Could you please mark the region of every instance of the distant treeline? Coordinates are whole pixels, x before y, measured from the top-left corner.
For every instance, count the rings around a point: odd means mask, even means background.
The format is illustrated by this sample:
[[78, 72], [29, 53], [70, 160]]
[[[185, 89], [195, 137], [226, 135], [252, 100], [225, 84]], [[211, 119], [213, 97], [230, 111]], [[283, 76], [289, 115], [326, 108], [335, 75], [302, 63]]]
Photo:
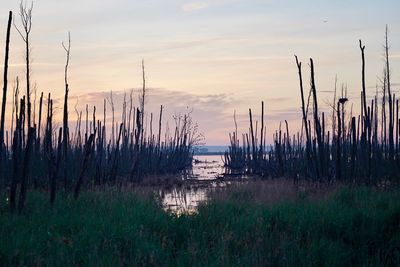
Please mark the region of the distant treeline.
[[[360, 110], [358, 114], [351, 108], [349, 112], [346, 108], [348, 101], [346, 89], [342, 86], [341, 95], [338, 96], [335, 83], [335, 90], [331, 107], [331, 114], [319, 111], [319, 106], [314, 71], [314, 61], [310, 59], [310, 89], [306, 93], [303, 84], [302, 64], [295, 55], [298, 73], [301, 105], [302, 123], [301, 131], [291, 134], [286, 119], [275, 132], [270, 149], [266, 149], [266, 136], [264, 120], [264, 101], [261, 107], [261, 125], [254, 123], [251, 109], [249, 109], [249, 131], [239, 136], [235, 117], [236, 130], [230, 134], [230, 146], [224, 156], [225, 164], [230, 170], [261, 175], [265, 177], [291, 177], [296, 180], [301, 179], [322, 182], [335, 182], [335, 181], [373, 185], [384, 185], [398, 183], [400, 176], [400, 153], [399, 140], [400, 134], [399, 101], [391, 88], [391, 75], [389, 57], [388, 30], [386, 26], [384, 49], [384, 69], [381, 81], [381, 92], [377, 90], [369, 103], [367, 99], [365, 76], [365, 48], [360, 39], [359, 44], [361, 56], [361, 75]], [[331, 121], [329, 130], [327, 120]]]

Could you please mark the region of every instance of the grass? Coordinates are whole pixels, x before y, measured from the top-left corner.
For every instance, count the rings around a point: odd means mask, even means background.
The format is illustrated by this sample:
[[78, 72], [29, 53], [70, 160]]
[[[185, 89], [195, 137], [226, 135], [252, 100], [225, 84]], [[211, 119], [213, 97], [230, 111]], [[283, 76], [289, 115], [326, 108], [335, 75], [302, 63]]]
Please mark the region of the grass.
[[291, 198], [269, 205], [254, 201], [249, 190], [244, 186], [242, 192], [237, 189], [224, 199], [217, 199], [199, 207], [198, 214], [177, 216], [164, 212], [155, 199], [136, 192], [85, 192], [76, 202], [67, 196], [58, 198], [53, 209], [48, 205], [44, 195], [38, 192], [30, 192], [25, 212], [20, 215], [10, 215], [6, 210], [5, 203], [1, 201], [0, 214], [0, 266], [165, 266], [355, 266], [395, 266], [400, 264], [400, 195], [398, 191], [382, 192], [365, 188], [349, 189], [343, 188], [325, 198], [311, 198], [301, 194], [295, 199]]

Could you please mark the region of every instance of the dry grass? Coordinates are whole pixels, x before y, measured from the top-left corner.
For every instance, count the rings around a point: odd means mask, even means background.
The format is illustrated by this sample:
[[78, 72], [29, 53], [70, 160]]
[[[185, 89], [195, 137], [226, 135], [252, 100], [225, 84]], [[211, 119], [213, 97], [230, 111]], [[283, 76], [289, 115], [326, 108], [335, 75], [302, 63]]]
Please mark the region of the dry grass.
[[218, 202], [232, 201], [239, 202], [243, 201], [270, 206], [279, 202], [288, 201], [294, 201], [300, 198], [301, 199], [307, 198], [313, 200], [319, 200], [329, 198], [334, 193], [338, 191], [342, 186], [338, 184], [333, 185], [329, 185], [318, 183], [313, 183], [305, 181], [295, 183], [291, 180], [282, 178], [283, 179], [261, 180], [250, 181], [245, 183], [238, 183], [232, 184], [226, 188], [222, 188], [215, 190], [210, 193], [210, 198]]

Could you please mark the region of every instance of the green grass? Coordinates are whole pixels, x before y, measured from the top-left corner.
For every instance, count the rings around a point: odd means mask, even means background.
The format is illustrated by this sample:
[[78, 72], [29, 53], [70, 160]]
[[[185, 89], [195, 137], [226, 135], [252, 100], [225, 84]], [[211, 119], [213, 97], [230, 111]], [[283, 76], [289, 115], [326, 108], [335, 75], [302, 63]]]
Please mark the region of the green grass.
[[296, 201], [285, 201], [269, 207], [241, 199], [214, 202], [201, 206], [197, 215], [174, 216], [164, 212], [155, 201], [139, 197], [135, 194], [125, 192], [83, 193], [78, 202], [66, 197], [59, 197], [53, 209], [48, 205], [46, 196], [36, 192], [30, 192], [25, 213], [20, 215], [11, 215], [6, 211], [5, 202], [1, 202], [0, 211], [0, 266], [127, 266], [143, 265], [158, 266], [342, 266], [396, 266], [400, 265], [400, 195], [398, 191], [388, 192], [377, 192], [371, 189], [362, 188], [357, 190], [343, 189], [327, 199], [318, 201], [300, 198]]

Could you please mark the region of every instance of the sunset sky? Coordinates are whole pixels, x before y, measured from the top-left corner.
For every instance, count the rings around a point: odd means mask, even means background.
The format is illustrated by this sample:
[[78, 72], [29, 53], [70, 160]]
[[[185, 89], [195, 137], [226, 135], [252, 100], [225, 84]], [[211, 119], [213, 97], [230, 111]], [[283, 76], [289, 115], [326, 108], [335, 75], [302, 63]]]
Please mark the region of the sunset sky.
[[[69, 30], [72, 40], [69, 84], [71, 97], [71, 105], [75, 105], [77, 98], [79, 108], [86, 104], [97, 105], [102, 111], [102, 102], [112, 89], [117, 104], [122, 101], [124, 91], [141, 86], [141, 59], [145, 61], [148, 89], [148, 111], [158, 112], [159, 105], [163, 104], [167, 111], [167, 116], [184, 111], [187, 106], [193, 109], [193, 117], [198, 123], [208, 145], [223, 145], [228, 143], [228, 132], [234, 128], [233, 113], [236, 108], [241, 129], [246, 131], [248, 107], [252, 107], [255, 113], [259, 113], [262, 99], [266, 105], [268, 141], [281, 121], [287, 119], [292, 130], [296, 130], [301, 118], [297, 70], [294, 59], [295, 53], [302, 62], [305, 84], [308, 91], [308, 61], [311, 56], [315, 63], [317, 89], [321, 107], [329, 108], [326, 102], [331, 101], [336, 74], [339, 88], [342, 83], [347, 85], [350, 102], [354, 102], [354, 108], [358, 107], [361, 82], [361, 61], [358, 40], [361, 39], [366, 46], [366, 67], [368, 94], [372, 96], [382, 74], [383, 63], [382, 59], [385, 25], [389, 26], [392, 79], [395, 94], [400, 87], [400, 1], [298, 0], [289, 1], [259, 0], [217, 0], [195, 1], [173, 0], [38, 0], [34, 2], [32, 37], [32, 83], [36, 82], [38, 91], [51, 92], [58, 97], [62, 96], [64, 88], [64, 69], [65, 53], [60, 43], [67, 40]], [[11, 39], [10, 72], [10, 87], [15, 76], [20, 75], [22, 90], [24, 91], [24, 56], [23, 43], [14, 28]], [[19, 0], [1, 0], [0, 5], [0, 58], [3, 63], [5, 38], [8, 10], [15, 11], [15, 24], [20, 25], [18, 14]], [[71, 120], [75, 120], [75, 111], [70, 111]]]

